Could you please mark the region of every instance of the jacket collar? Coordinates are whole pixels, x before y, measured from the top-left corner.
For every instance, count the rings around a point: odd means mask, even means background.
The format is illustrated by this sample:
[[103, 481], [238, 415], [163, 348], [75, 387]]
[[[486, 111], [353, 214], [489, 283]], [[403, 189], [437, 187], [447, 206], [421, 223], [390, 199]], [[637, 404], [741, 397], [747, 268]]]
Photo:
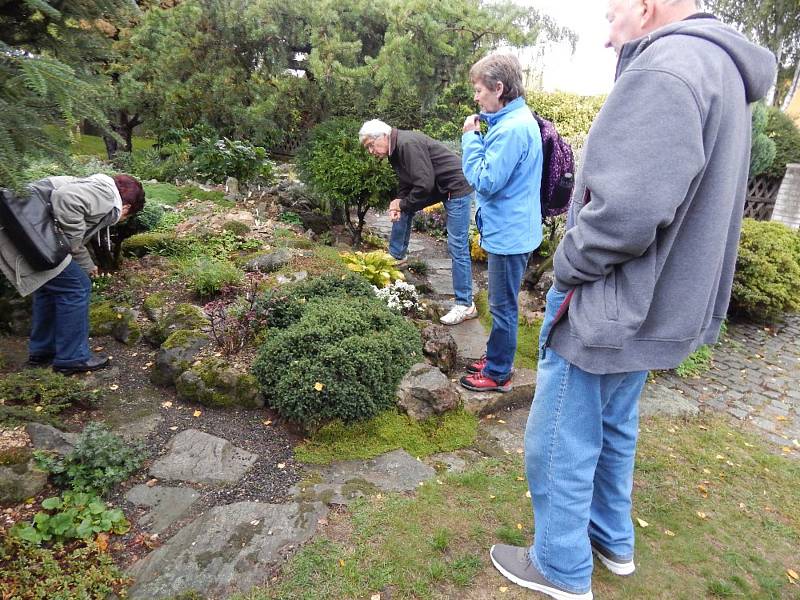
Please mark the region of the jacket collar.
[[479, 116], [480, 119], [487, 122], [490, 127], [499, 121], [503, 116], [520, 108], [525, 105], [525, 101], [523, 97], [518, 97], [504, 106], [496, 112], [492, 113], [481, 112]]
[[389, 136], [389, 156], [392, 155], [397, 145], [398, 129], [393, 127]]

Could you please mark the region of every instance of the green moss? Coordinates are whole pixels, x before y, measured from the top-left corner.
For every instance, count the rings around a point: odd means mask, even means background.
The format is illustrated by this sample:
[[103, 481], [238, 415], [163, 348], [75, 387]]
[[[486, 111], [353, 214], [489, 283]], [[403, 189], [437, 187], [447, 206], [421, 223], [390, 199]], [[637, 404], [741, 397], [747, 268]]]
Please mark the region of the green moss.
[[114, 309], [112, 302], [108, 301], [92, 304], [89, 310], [89, 314], [90, 336], [110, 335], [116, 325], [119, 313]]
[[182, 188], [182, 191], [184, 200], [189, 200], [208, 201], [223, 208], [232, 208], [236, 206], [235, 202], [225, 199], [224, 192], [216, 190], [207, 191], [197, 186], [189, 186]]
[[163, 232], [155, 231], [136, 234], [124, 240], [121, 245], [123, 256], [140, 257], [150, 253], [157, 253], [169, 255], [175, 252], [180, 245], [175, 234], [171, 232]]
[[152, 343], [156, 345], [161, 345], [175, 332], [179, 330], [198, 330], [208, 326], [209, 322], [202, 309], [194, 305], [187, 303], [181, 303], [177, 305], [149, 328], [147, 334], [147, 339]]
[[169, 183], [143, 183], [143, 187], [145, 191], [145, 195], [148, 202], [152, 202], [174, 206], [180, 202], [183, 198], [183, 194], [177, 186]]
[[227, 221], [223, 226], [223, 230], [229, 231], [235, 235], [243, 236], [250, 232], [250, 227], [245, 223], [235, 220]]
[[163, 308], [166, 304], [169, 294], [165, 291], [161, 291], [148, 295], [143, 302], [143, 308], [152, 310], [155, 309]]
[[189, 346], [196, 341], [206, 339], [207, 335], [198, 330], [193, 330], [180, 329], [171, 333], [161, 345], [162, 349], [170, 349]]
[[22, 447], [20, 448], [11, 448], [0, 451], [0, 466], [6, 467], [27, 464], [32, 456], [32, 450], [26, 447]]
[[335, 460], [368, 459], [389, 451], [402, 448], [417, 457], [464, 448], [473, 444], [477, 431], [477, 417], [462, 411], [454, 411], [419, 423], [406, 416], [389, 410], [368, 421], [345, 426], [338, 421], [319, 429], [310, 440], [295, 448], [295, 455], [300, 461], [313, 464], [329, 464]]

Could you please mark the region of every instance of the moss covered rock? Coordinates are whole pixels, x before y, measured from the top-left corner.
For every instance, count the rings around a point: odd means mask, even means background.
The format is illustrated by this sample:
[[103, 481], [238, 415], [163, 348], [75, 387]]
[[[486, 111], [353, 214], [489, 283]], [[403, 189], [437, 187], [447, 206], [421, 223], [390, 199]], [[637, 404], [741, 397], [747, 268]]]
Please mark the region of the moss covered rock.
[[155, 322], [159, 321], [164, 315], [166, 311], [169, 294], [165, 291], [160, 291], [147, 296], [144, 301], [142, 307], [145, 313], [149, 319]]
[[263, 401], [260, 395], [257, 382], [252, 375], [235, 371], [229, 368], [226, 362], [216, 357], [211, 357], [203, 360], [198, 364], [183, 372], [176, 380], [176, 389], [181, 400], [194, 402], [211, 407], [242, 406], [248, 408], [263, 406]]
[[189, 369], [197, 354], [209, 341], [208, 335], [198, 330], [176, 330], [165, 340], [156, 356], [155, 367], [151, 374], [151, 381], [156, 384], [163, 385], [172, 385], [183, 372]]
[[[209, 321], [202, 309], [200, 307], [186, 303], [181, 303], [165, 313], [145, 332], [145, 338], [154, 345], [159, 346], [163, 344], [174, 332], [181, 330], [196, 330], [205, 328], [209, 325]], [[157, 298], [152, 302], [158, 303]]]
[[89, 313], [90, 336], [110, 336], [127, 345], [135, 344], [141, 337], [141, 329], [137, 321], [137, 312], [130, 307], [113, 303], [108, 301], [92, 304]]
[[165, 254], [170, 254], [175, 252], [179, 245], [179, 242], [175, 234], [171, 232], [147, 232], [134, 235], [124, 240], [121, 246], [122, 252], [124, 256], [136, 257], [140, 258], [148, 254], [158, 252]]

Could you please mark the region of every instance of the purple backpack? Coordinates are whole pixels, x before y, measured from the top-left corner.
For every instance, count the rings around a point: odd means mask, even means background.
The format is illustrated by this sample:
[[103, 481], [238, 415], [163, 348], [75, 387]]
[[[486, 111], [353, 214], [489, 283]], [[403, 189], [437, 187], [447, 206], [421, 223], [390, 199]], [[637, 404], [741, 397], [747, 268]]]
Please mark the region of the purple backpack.
[[551, 217], [567, 212], [574, 184], [574, 159], [571, 147], [558, 133], [553, 123], [533, 113], [539, 127], [542, 141], [543, 157], [542, 176], [540, 196], [542, 217]]

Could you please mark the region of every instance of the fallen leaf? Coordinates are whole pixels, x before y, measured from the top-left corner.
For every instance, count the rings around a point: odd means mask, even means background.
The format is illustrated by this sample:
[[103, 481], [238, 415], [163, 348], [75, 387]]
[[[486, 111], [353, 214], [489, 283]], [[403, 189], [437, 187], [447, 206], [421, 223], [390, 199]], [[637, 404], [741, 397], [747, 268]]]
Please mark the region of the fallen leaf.
[[788, 417], [784, 416], [778, 416], [777, 419], [779, 421], [787, 421], [788, 419]]
[[278, 463], [277, 466], [278, 469], [284, 469], [286, 465], [284, 464], [286, 463]]
[[517, 523], [517, 525], [516, 526], [518, 530], [522, 530], [523, 527], [521, 523]]
[[786, 573], [791, 579], [796, 580], [794, 581], [800, 580], [800, 576], [797, 572], [792, 569], [787, 569]]
[[525, 494], [528, 499], [531, 499], [531, 492], [527, 490]]
[[381, 600], [381, 593], [371, 594], [370, 600]]
[[145, 485], [148, 487], [153, 487], [158, 483], [158, 479], [154, 478], [148, 480]]
[[792, 451], [791, 447], [785, 446], [781, 449], [783, 453], [788, 453]]
[[339, 562], [340, 567], [344, 567], [345, 565], [345, 561], [342, 559], [340, 559]]
[[516, 479], [518, 481], [523, 481], [525, 480], [524, 477], [520, 476], [517, 476]]
[[505, 593], [508, 591], [508, 587], [506, 586], [501, 586], [500, 585], [499, 590], [501, 593]]
[[193, 416], [195, 417], [199, 417], [202, 415], [202, 411], [198, 410], [196, 410], [193, 412]]
[[179, 428], [176, 426], [173, 426], [169, 428], [171, 431], [175, 431]]
[[117, 390], [120, 387], [116, 384], [113, 384], [109, 386], [109, 389], [113, 391]]
[[637, 521], [640, 527], [645, 528], [649, 526], [649, 523], [646, 521], [640, 518], [637, 518]]
[[34, 410], [36, 411], [34, 412], [40, 412], [44, 409], [43, 408], [42, 406], [36, 406]]
[[104, 347], [102, 346], [98, 346], [94, 348], [94, 351], [98, 352], [102, 351]]
[[744, 444], [745, 446], [750, 448], [754, 447], [754, 445], [747, 442], [744, 442]]
[[490, 500], [491, 499], [495, 499], [497, 497], [494, 495], [489, 495]]
[[324, 388], [324, 384], [323, 384], [320, 382], [316, 382], [314, 385], [314, 389], [318, 392], [322, 391]]
[[724, 455], [718, 454], [717, 454], [715, 458], [718, 460], [725, 460], [726, 457]]
[[666, 529], [668, 530], [664, 530], [664, 532], [667, 536], [671, 537], [675, 537], [676, 535], [673, 531]]
[[272, 421], [270, 420], [266, 420], [262, 423], [266, 426], [270, 426], [272, 423]]
[[503, 424], [507, 423], [506, 422], [505, 420], [501, 419], [497, 419], [497, 422]]
[[172, 407], [173, 403], [170, 401], [164, 401], [166, 402], [162, 402], [161, 406], [164, 408], [168, 408]]
[[708, 518], [707, 514], [703, 512], [699, 511], [696, 513], [699, 518], [704, 520]]
[[705, 474], [709, 474], [712, 472], [709, 469], [705, 468], [703, 468], [703, 473]]
[[99, 533], [96, 537], [96, 542], [98, 549], [102, 552], [106, 552], [108, 548], [109, 544], [109, 539], [108, 534], [104, 533]]
[[704, 497], [708, 496], [708, 492], [707, 488], [703, 485], [702, 484], [697, 486], [699, 488], [698, 489]]

